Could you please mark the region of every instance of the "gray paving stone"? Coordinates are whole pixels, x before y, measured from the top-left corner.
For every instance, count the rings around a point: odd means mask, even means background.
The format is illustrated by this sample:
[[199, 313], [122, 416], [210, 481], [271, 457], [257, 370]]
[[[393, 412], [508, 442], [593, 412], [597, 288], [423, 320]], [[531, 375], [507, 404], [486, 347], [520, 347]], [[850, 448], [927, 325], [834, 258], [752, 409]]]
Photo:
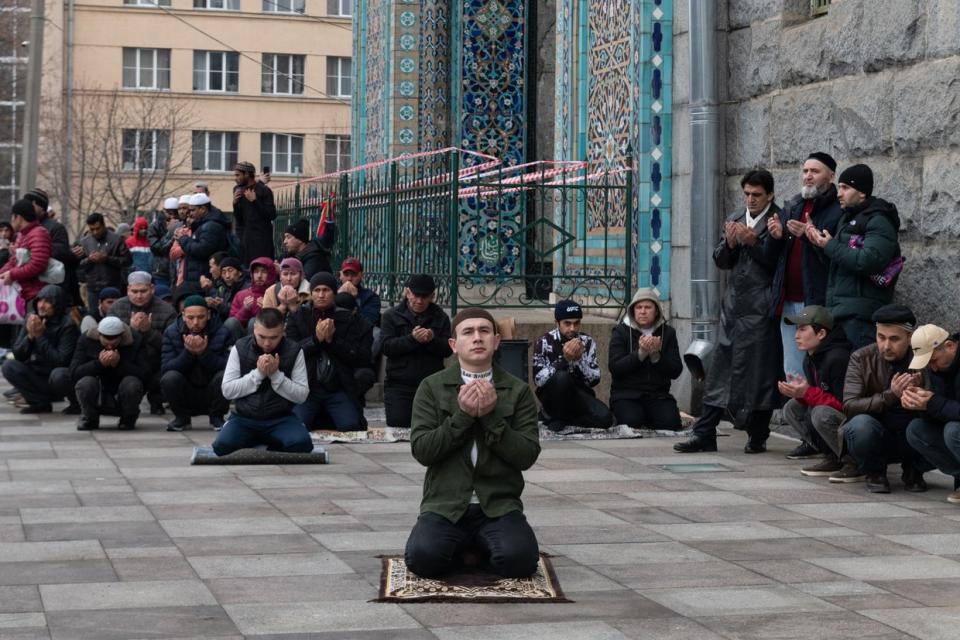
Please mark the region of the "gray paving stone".
[[760, 522], [734, 522], [732, 523], [708, 523], [653, 525], [645, 525], [650, 529], [677, 541], [734, 540], [782, 539], [801, 537], [799, 534]]
[[803, 521], [807, 517], [767, 504], [750, 504], [748, 505], [732, 505], [712, 507], [706, 506], [666, 506], [663, 510], [681, 517], [687, 521], [707, 523], [712, 522], [776, 521], [794, 520]]
[[893, 542], [917, 549], [924, 552], [937, 555], [947, 555], [960, 553], [960, 533], [953, 533], [949, 534], [926, 534], [904, 535], [890, 535], [882, 537]]
[[788, 505], [783, 508], [814, 518], [834, 522], [860, 518], [912, 518], [918, 516], [917, 512], [890, 504], [875, 502], [847, 504], [812, 504], [808, 505], [798, 504]]
[[100, 559], [105, 557], [102, 547], [96, 540], [83, 540], [79, 541], [49, 542], [26, 542], [0, 543], [0, 562], [6, 563], [13, 562], [85, 560]]
[[0, 482], [0, 496], [24, 495], [35, 496], [38, 494], [59, 494], [63, 493], [72, 494], [74, 490], [70, 482], [66, 480], [58, 481], [14, 481]]
[[33, 541], [54, 541], [85, 540], [96, 539], [104, 546], [150, 546], [169, 543], [170, 539], [164, 530], [154, 521], [142, 522], [112, 522], [27, 525], [25, 529], [26, 539]]
[[320, 602], [338, 599], [357, 600], [369, 600], [377, 595], [377, 587], [354, 573], [326, 574], [320, 579], [313, 575], [301, 576], [294, 575], [233, 578], [215, 578], [206, 580], [205, 583], [221, 604], [307, 602]]
[[225, 519], [230, 520], [243, 519], [284, 518], [285, 514], [275, 506], [266, 501], [255, 503], [243, 503], [234, 505], [229, 503], [211, 504], [154, 505], [149, 508], [157, 520], [168, 520], [177, 521], [188, 520]]
[[202, 579], [221, 578], [274, 576], [295, 575], [319, 575], [345, 573], [351, 573], [352, 569], [335, 555], [331, 553], [315, 553], [311, 554], [227, 555], [188, 558], [190, 563]]
[[116, 575], [110, 562], [103, 560], [81, 560], [77, 561], [18, 562], [0, 563], [0, 585], [30, 585], [64, 583], [97, 582], [116, 579]]
[[796, 538], [779, 541], [771, 540], [754, 540], [748, 546], [736, 541], [722, 541], [690, 542], [689, 546], [709, 555], [726, 560], [738, 561], [780, 559], [826, 558], [851, 555], [848, 551], [824, 542], [807, 538]]
[[151, 506], [158, 505], [180, 505], [213, 504], [227, 503], [232, 504], [259, 503], [265, 502], [263, 498], [253, 491], [248, 489], [225, 489], [205, 488], [200, 490], [178, 491], [148, 491], [138, 493], [139, 497], [145, 505]]
[[192, 519], [160, 520], [160, 524], [171, 537], [201, 537], [243, 535], [277, 535], [302, 533], [301, 529], [287, 518], [214, 519]]
[[216, 600], [204, 584], [198, 580], [172, 580], [168, 581], [115, 582], [76, 584], [40, 585], [40, 592], [46, 611], [118, 609], [217, 605]]
[[633, 589], [654, 588], [678, 588], [769, 584], [771, 580], [754, 572], [731, 563], [716, 560], [712, 561], [665, 563], [651, 563], [599, 565], [595, 567], [596, 571], [625, 586]]
[[216, 638], [239, 637], [239, 631], [220, 606], [188, 606], [184, 607], [165, 607], [84, 611], [63, 611], [49, 612], [47, 616], [51, 637], [55, 640], [128, 640], [132, 638], [202, 638], [211, 640]]
[[960, 625], [960, 605], [951, 607], [927, 608], [908, 608], [887, 610], [869, 609], [860, 611], [861, 614], [912, 635], [927, 640], [954, 640], [957, 636], [957, 629]]
[[567, 469], [561, 470], [549, 470], [535, 468], [524, 473], [525, 480], [531, 483], [568, 482], [616, 481], [628, 479], [624, 475], [600, 468]]
[[386, 552], [395, 552], [403, 550], [410, 530], [403, 531], [383, 532], [360, 532], [321, 534], [312, 536], [325, 547], [335, 552], [344, 551], [360, 551], [364, 550]]
[[261, 553], [266, 550], [275, 553], [295, 553], [321, 551], [323, 547], [314, 539], [305, 533], [291, 535], [257, 535], [194, 537], [176, 538], [175, 543], [185, 556], [205, 556], [226, 554], [245, 555]]
[[708, 556], [690, 547], [676, 542], [653, 542], [647, 543], [560, 545], [554, 545], [553, 549], [558, 553], [569, 557], [575, 561], [588, 566], [611, 564], [620, 564], [678, 562], [696, 562], [713, 560]]
[[0, 588], [0, 613], [18, 613], [38, 611], [42, 610], [42, 604], [37, 586], [4, 586]]
[[740, 561], [738, 565], [779, 582], [788, 584], [817, 582], [827, 584], [827, 581], [844, 581], [844, 576], [803, 560], [792, 559], [794, 560], [774, 560]]
[[565, 526], [535, 527], [535, 533], [541, 544], [552, 545], [600, 543], [607, 544], [619, 543], [668, 542], [669, 538], [640, 526], [625, 524], [599, 527], [587, 526]]
[[122, 581], [129, 582], [163, 580], [163, 581], [195, 579], [197, 576], [192, 567], [184, 558], [178, 555], [177, 557], [156, 557], [111, 559], [112, 564], [117, 575]]
[[130, 547], [105, 547], [106, 554], [112, 560], [120, 560], [134, 558], [181, 558], [181, 553], [177, 547], [171, 545], [169, 546], [145, 547], [146, 546]]
[[21, 517], [24, 524], [79, 523], [127, 522], [152, 522], [154, 518], [150, 511], [144, 506], [121, 506], [119, 507], [96, 507], [21, 509]]
[[872, 581], [921, 579], [960, 578], [960, 562], [932, 556], [878, 556], [874, 557], [819, 559], [810, 559], [809, 562], [857, 580]]
[[343, 632], [385, 629], [401, 629], [418, 628], [419, 624], [397, 605], [350, 600], [330, 600], [318, 603], [298, 604], [231, 604], [223, 607], [241, 632], [246, 635], [270, 633], [306, 633], [327, 631], [337, 629]]
[[859, 640], [908, 640], [915, 637], [902, 634], [890, 627], [852, 612], [840, 612], [820, 611], [813, 615], [805, 613], [752, 614], [748, 615], [722, 616], [699, 618], [697, 621], [726, 638], [734, 638], [738, 640], [798, 640], [812, 638], [855, 638]]
[[443, 628], [434, 628], [433, 633], [440, 640], [520, 640], [526, 638], [549, 638], [553, 640], [580, 640], [587, 637], [593, 640], [627, 640], [628, 637], [616, 628], [603, 622], [592, 621], [587, 622], [522, 624]]
[[960, 530], [958, 523], [947, 518], [932, 516], [918, 516], [908, 518], [860, 518], [848, 520], [836, 520], [844, 527], [864, 533], [874, 535], [898, 535], [954, 533]]
[[[26, 612], [24, 613], [0, 613], [0, 630], [11, 629], [15, 629], [46, 626], [46, 619], [44, 614], [39, 612]], [[0, 634], [4, 633], [0, 631]]]
[[664, 507], [679, 506], [708, 506], [706, 507], [734, 505], [761, 504], [757, 501], [732, 492], [716, 491], [698, 491], [676, 492], [668, 493], [669, 492], [641, 492], [627, 493], [626, 497], [648, 506]]
[[732, 615], [797, 612], [816, 612], [834, 610], [838, 608], [824, 601], [781, 585], [770, 586], [745, 586], [706, 588], [660, 590], [652, 589], [640, 589], [643, 595], [683, 615], [694, 617], [702, 617], [716, 615]]

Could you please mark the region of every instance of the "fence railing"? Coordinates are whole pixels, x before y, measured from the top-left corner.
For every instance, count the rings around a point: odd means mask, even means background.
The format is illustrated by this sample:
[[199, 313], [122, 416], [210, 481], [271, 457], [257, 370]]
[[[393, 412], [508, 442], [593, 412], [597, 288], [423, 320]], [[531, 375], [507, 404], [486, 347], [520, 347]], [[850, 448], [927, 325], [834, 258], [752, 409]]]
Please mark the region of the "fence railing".
[[336, 236], [331, 263], [336, 267], [345, 256], [357, 256], [364, 264], [364, 282], [390, 304], [400, 301], [406, 280], [413, 273], [429, 273], [437, 283], [437, 303], [455, 310], [461, 306], [514, 307], [548, 307], [550, 293], [577, 299], [587, 308], [622, 307], [632, 296], [633, 169], [630, 155], [625, 166], [590, 173], [584, 162], [540, 162], [506, 168], [496, 158], [457, 149], [447, 149], [370, 164], [345, 172], [278, 186], [273, 190], [278, 210], [277, 236], [292, 222], [305, 217], [314, 235], [323, 215], [336, 222]]

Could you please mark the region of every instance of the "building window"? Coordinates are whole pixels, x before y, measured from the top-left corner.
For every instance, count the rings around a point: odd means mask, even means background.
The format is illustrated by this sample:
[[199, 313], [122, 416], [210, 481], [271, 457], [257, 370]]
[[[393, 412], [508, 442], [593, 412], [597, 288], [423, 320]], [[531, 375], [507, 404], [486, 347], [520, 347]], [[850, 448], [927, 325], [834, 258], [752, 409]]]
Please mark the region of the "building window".
[[124, 47], [123, 52], [123, 87], [135, 89], [170, 89], [170, 49], [128, 48]]
[[124, 0], [124, 5], [131, 6], [154, 7], [167, 7], [171, 6], [171, 0]]
[[237, 92], [239, 75], [239, 54], [234, 52], [206, 51], [194, 51], [193, 91], [222, 92]]
[[352, 10], [353, 0], [327, 0], [327, 13], [329, 16], [348, 17], [352, 16]]
[[324, 141], [324, 172], [330, 173], [347, 170], [351, 167], [351, 141], [350, 136], [340, 135], [326, 135]]
[[156, 170], [165, 168], [169, 162], [170, 139], [170, 131], [158, 130], [124, 129], [122, 133], [122, 163], [124, 171], [145, 170]]
[[240, 0], [193, 0], [193, 8], [197, 9], [220, 10], [240, 11]]
[[352, 94], [352, 61], [350, 57], [327, 57], [327, 93], [333, 97], [350, 97]]
[[828, 13], [831, 2], [831, 0], [810, 0], [811, 6], [811, 16], [817, 16], [824, 15]]
[[238, 161], [238, 133], [234, 132], [208, 131], [194, 131], [192, 137], [192, 170], [197, 171], [226, 172], [231, 171]]
[[292, 13], [305, 14], [305, 0], [262, 0], [262, 11], [272, 13]]
[[261, 166], [270, 166], [274, 174], [300, 174], [303, 170], [303, 134], [287, 134], [261, 133]]
[[262, 94], [300, 95], [304, 93], [304, 74], [305, 56], [301, 55], [269, 54], [265, 52], [262, 59]]

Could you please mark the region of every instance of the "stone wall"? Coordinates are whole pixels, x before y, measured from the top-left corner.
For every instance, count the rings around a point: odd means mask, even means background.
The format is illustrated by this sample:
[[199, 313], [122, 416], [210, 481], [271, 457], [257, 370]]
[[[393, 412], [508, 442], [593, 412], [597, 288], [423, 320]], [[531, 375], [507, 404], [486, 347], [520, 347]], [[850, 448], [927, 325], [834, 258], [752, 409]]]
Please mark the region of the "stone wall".
[[[738, 179], [747, 168], [767, 166], [776, 177], [778, 203], [799, 191], [800, 165], [809, 152], [822, 149], [834, 155], [841, 169], [859, 161], [870, 165], [875, 171], [875, 194], [896, 204], [902, 218], [901, 243], [907, 263], [898, 287], [898, 298], [913, 307], [922, 321], [958, 327], [957, 301], [960, 297], [960, 94], [960, 7], [956, 0], [834, 0], [826, 16], [811, 18], [809, 0], [725, 0], [718, 8], [721, 33], [718, 59], [721, 100], [725, 103], [722, 159], [728, 178], [723, 200], [725, 211], [741, 206]], [[672, 288], [674, 313], [683, 337], [689, 314], [689, 219], [682, 204], [689, 201], [688, 31], [686, 0], [676, 0], [674, 30], [674, 207]]]

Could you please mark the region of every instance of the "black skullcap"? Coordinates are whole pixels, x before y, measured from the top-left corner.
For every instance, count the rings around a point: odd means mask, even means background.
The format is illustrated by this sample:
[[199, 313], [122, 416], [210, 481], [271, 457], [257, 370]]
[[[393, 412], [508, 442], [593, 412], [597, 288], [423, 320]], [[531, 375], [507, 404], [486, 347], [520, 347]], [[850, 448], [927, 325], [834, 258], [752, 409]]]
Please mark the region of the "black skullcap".
[[813, 159], [818, 161], [825, 165], [833, 172], [835, 172], [837, 164], [834, 158], [828, 154], [824, 152], [817, 151], [810, 154], [807, 159]]
[[309, 242], [309, 226], [307, 220], [301, 219], [287, 227], [285, 233], [291, 234], [296, 238], [303, 242]]
[[845, 184], [863, 193], [867, 197], [871, 197], [874, 184], [873, 173], [869, 166], [862, 164], [856, 164], [844, 170], [840, 175], [838, 179], [838, 183]]
[[35, 221], [37, 218], [32, 202], [26, 199], [22, 199], [15, 202], [11, 210], [11, 216], [18, 215], [26, 221], [29, 222]]
[[899, 304], [890, 304], [879, 308], [873, 314], [871, 319], [874, 323], [883, 324], [900, 325], [912, 332], [916, 326], [917, 322], [915, 315], [909, 307]]
[[407, 288], [416, 295], [421, 296], [427, 296], [433, 294], [436, 288], [436, 284], [432, 277], [426, 274], [415, 274], [410, 276], [406, 284]]
[[356, 298], [348, 293], [338, 293], [335, 297], [335, 306], [342, 309], [353, 310], [357, 308]]
[[24, 199], [34, 202], [46, 211], [49, 205], [49, 197], [45, 190], [35, 188], [24, 194]]
[[311, 291], [317, 287], [323, 285], [328, 287], [335, 292], [338, 288], [338, 281], [330, 272], [317, 272], [310, 280], [310, 287]]
[[241, 272], [243, 271], [242, 264], [238, 258], [231, 256], [223, 258], [220, 262], [219, 267], [222, 270], [228, 267], [232, 267], [236, 269]]

